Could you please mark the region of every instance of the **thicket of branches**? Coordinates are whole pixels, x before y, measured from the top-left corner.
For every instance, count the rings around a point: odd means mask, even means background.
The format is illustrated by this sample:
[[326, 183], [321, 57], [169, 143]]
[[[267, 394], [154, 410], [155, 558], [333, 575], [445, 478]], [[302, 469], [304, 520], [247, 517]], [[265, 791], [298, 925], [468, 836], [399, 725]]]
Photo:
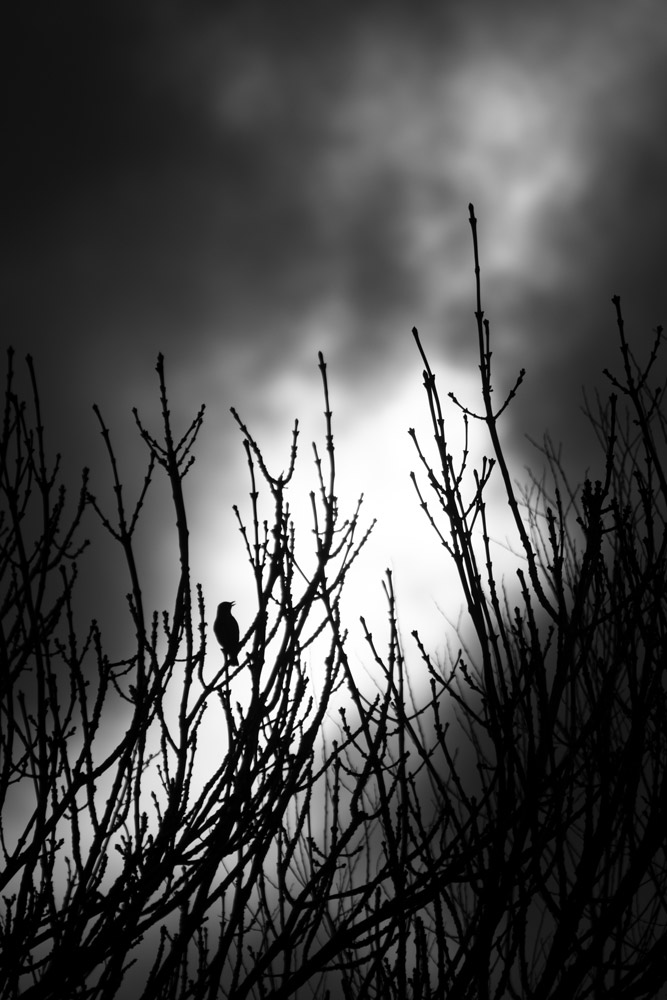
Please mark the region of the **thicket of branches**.
[[[645, 998], [662, 996], [667, 975], [667, 787], [665, 386], [652, 384], [662, 331], [645, 363], [634, 358], [615, 297], [621, 359], [608, 399], [588, 411], [600, 441], [599, 478], [571, 489], [553, 446], [544, 442], [549, 475], [520, 493], [503, 450], [498, 423], [524, 375], [504, 401], [494, 407], [490, 328], [482, 309], [475, 215], [471, 205], [481, 390], [479, 413], [448, 401], [466, 426], [480, 421], [489, 433], [489, 457], [476, 469], [449, 448], [443, 400], [416, 330], [434, 439], [428, 447], [412, 433], [422, 472], [413, 476], [419, 502], [456, 570], [474, 639], [440, 664], [418, 643], [428, 695], [415, 705], [399, 639], [391, 576], [387, 576], [388, 624], [385, 640], [366, 634], [379, 688], [373, 700], [362, 693], [348, 661], [340, 604], [346, 577], [367, 536], [357, 503], [346, 513], [337, 496], [332, 415], [324, 359], [319, 355], [325, 405], [324, 445], [316, 449], [311, 525], [293, 525], [288, 502], [297, 453], [297, 427], [287, 469], [275, 475], [238, 414], [250, 475], [250, 520], [237, 513], [256, 592], [256, 613], [234, 668], [211, 645], [211, 610], [191, 575], [185, 482], [204, 412], [182, 433], [172, 426], [162, 358], [157, 367], [163, 426], [156, 435], [134, 414], [147, 454], [146, 477], [138, 498], [126, 495], [109, 429], [97, 412], [115, 484], [111, 503], [95, 498], [85, 473], [77, 497], [69, 499], [49, 455], [31, 360], [31, 399], [19, 399], [9, 354], [0, 445], [0, 998], [60, 998], [368, 997], [373, 998]], [[126, 657], [112, 661], [97, 623], [83, 625], [77, 614], [77, 566], [89, 517], [101, 524], [123, 553], [129, 584]], [[174, 504], [180, 565], [171, 609], [160, 614], [147, 606], [136, 551], [147, 490], [168, 488]], [[494, 569], [486, 495], [490, 477], [501, 476], [514, 523], [521, 566], [506, 592]], [[212, 724], [219, 734], [220, 754], [213, 764], [202, 749], [202, 732]], [[312, 571], [297, 556], [297, 538], [312, 537]], [[340, 700], [336, 739], [325, 735], [325, 721]], [[273, 524], [263, 520], [261, 495], [272, 498]], [[317, 662], [318, 690], [309, 683], [307, 660]]]

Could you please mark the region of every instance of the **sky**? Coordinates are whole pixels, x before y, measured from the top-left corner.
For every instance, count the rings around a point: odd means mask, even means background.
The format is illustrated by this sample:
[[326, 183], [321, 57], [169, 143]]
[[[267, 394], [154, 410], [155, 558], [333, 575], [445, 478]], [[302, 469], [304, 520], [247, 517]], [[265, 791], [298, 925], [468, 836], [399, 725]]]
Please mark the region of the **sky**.
[[[604, 388], [601, 369], [616, 362], [612, 294], [620, 294], [639, 354], [667, 316], [666, 247], [667, 167], [667, 15], [660, 0], [586, 2], [300, 3], [114, 2], [19, 5], [5, 39], [10, 98], [2, 250], [2, 342], [36, 358], [51, 448], [64, 453], [68, 474], [90, 465], [97, 496], [111, 496], [92, 404], [99, 404], [115, 438], [129, 482], [137, 486], [142, 448], [133, 429], [132, 406], [157, 427], [156, 356], [164, 352], [174, 418], [184, 430], [202, 402], [207, 409], [195, 467], [186, 481], [193, 545], [193, 577], [203, 583], [211, 623], [218, 600], [235, 599], [242, 627], [253, 616], [252, 582], [232, 511], [235, 502], [248, 511], [245, 454], [228, 407], [235, 405], [277, 469], [287, 464], [292, 422], [300, 418], [303, 477], [294, 507], [308, 541], [308, 492], [315, 484], [309, 441], [324, 438], [317, 350], [328, 363], [343, 505], [349, 512], [363, 492], [367, 519], [379, 518], [374, 541], [351, 583], [351, 605], [373, 623], [382, 621], [381, 575], [387, 566], [394, 570], [404, 635], [417, 627], [430, 648], [442, 650], [461, 601], [452, 569], [421, 517], [408, 475], [418, 465], [406, 430], [415, 425], [428, 438], [419, 359], [410, 332], [417, 325], [443, 394], [451, 389], [467, 406], [477, 404], [473, 274], [467, 203], [473, 201], [479, 222], [485, 308], [492, 325], [498, 398], [524, 366], [527, 381], [504, 419], [503, 433], [518, 480], [540, 461], [524, 436], [560, 440], [575, 477], [599, 460], [580, 410], [582, 385]], [[148, 525], [141, 553], [158, 605], [175, 570], [172, 521], [162, 510]], [[104, 547], [97, 548], [85, 607], [98, 617], [126, 592]], [[501, 559], [506, 517], [499, 501], [495, 531]]]

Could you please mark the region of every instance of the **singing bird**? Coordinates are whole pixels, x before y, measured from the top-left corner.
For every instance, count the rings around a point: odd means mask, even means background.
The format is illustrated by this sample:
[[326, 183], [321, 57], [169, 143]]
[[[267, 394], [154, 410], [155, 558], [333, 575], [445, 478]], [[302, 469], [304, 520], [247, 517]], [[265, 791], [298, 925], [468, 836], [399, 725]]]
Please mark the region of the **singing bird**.
[[234, 666], [238, 665], [239, 637], [239, 627], [230, 610], [235, 602], [231, 602], [223, 602], [218, 605], [216, 618], [213, 627], [214, 634], [226, 658], [229, 665]]

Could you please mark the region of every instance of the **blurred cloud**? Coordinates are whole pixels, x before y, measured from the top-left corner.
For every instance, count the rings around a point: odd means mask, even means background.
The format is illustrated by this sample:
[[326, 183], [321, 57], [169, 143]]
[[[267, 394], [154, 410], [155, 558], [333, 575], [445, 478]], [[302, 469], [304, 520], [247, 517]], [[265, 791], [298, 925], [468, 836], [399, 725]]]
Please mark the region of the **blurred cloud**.
[[[667, 20], [660, 3], [464, 4], [317, 4], [182, 4], [173, 2], [32, 5], [15, 10], [8, 65], [11, 94], [8, 223], [3, 236], [3, 341], [35, 354], [56, 447], [72, 453], [73, 464], [93, 464], [100, 445], [89, 407], [99, 401], [124, 443], [131, 431], [131, 405], [156, 416], [154, 360], [165, 352], [175, 415], [185, 424], [204, 400], [209, 415], [191, 482], [195, 550], [206, 592], [242, 590], [231, 505], [244, 491], [244, 457], [226, 410], [236, 404], [271, 456], [287, 453], [291, 421], [300, 416], [306, 443], [321, 417], [316, 352], [324, 349], [329, 364], [341, 466], [351, 491], [368, 493], [369, 515], [379, 514], [384, 525], [373, 568], [393, 561], [406, 597], [406, 629], [415, 616], [438, 637], [443, 559], [410, 522], [408, 426], [418, 423], [420, 368], [408, 331], [418, 325], [443, 387], [475, 405], [473, 278], [466, 204], [475, 202], [480, 225], [485, 304], [494, 331], [499, 397], [523, 365], [529, 376], [505, 427], [520, 466], [530, 454], [520, 435], [548, 430], [568, 443], [574, 464], [590, 461], [590, 443], [579, 423], [580, 384], [594, 382], [615, 351], [610, 294], [621, 292], [640, 339], [665, 317], [664, 226], [667, 145], [662, 95], [667, 81]], [[172, 554], [167, 544], [147, 543], [147, 562], [156, 581], [163, 579]], [[164, 510], [153, 521], [167, 536], [172, 521]], [[130, 447], [132, 470], [142, 449]]]

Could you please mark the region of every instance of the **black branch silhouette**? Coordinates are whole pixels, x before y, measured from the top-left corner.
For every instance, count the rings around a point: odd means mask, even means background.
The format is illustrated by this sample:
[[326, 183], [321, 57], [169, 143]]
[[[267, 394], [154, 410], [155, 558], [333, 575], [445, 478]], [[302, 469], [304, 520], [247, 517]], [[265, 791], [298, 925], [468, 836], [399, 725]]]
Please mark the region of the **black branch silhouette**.
[[[350, 663], [340, 597], [373, 525], [361, 526], [362, 499], [345, 516], [337, 492], [332, 409], [325, 360], [318, 356], [324, 399], [323, 447], [315, 447], [310, 526], [295, 525], [290, 510], [300, 431], [295, 423], [287, 469], [272, 473], [256, 439], [235, 410], [250, 474], [249, 516], [234, 508], [256, 595], [255, 617], [237, 633], [227, 601], [216, 632], [224, 655], [210, 642], [211, 608], [192, 576], [185, 483], [204, 416], [203, 407], [181, 436], [171, 421], [163, 357], [156, 363], [162, 426], [154, 434], [135, 411], [136, 428], [146, 448], [145, 474], [136, 499], [130, 500], [109, 428], [95, 409], [112, 476], [111, 505], [94, 496], [87, 471], [70, 502], [56, 461], [50, 463], [33, 362], [28, 358], [28, 403], [19, 398], [13, 354], [9, 352], [0, 440], [0, 997], [171, 1000], [310, 997], [327, 998], [659, 998], [667, 981], [667, 738], [665, 386], [657, 378], [662, 329], [645, 363], [633, 357], [618, 297], [614, 298], [622, 361], [609, 397], [585, 408], [600, 443], [599, 478], [571, 488], [559, 454], [547, 436], [540, 447], [546, 473], [517, 488], [501, 440], [500, 421], [525, 377], [522, 371], [504, 401], [494, 406], [491, 333], [482, 305], [477, 223], [471, 207], [481, 394], [479, 413], [441, 394], [416, 329], [434, 441], [427, 450], [410, 429], [422, 473], [411, 473], [419, 505], [456, 570], [468, 621], [458, 650], [440, 663], [412, 632], [424, 684], [406, 670], [391, 572], [386, 576], [387, 634], [381, 645], [361, 617], [376, 689], [364, 694]], [[82, 626], [77, 609], [77, 564], [91, 556], [83, 536], [102, 530], [121, 552], [127, 576], [127, 656], [112, 659], [97, 621]], [[173, 503], [178, 558], [171, 609], [150, 609], [138, 551], [145, 501], [162, 483]], [[487, 487], [494, 476], [502, 482], [516, 534], [517, 580], [497, 579]], [[472, 469], [467, 435], [473, 425], [487, 433], [491, 453]], [[446, 430], [455, 416], [464, 423], [465, 448], [453, 455]], [[202, 747], [209, 724], [218, 734], [219, 753], [213, 763]], [[312, 539], [308, 570], [300, 554], [304, 536]], [[309, 678], [308, 661], [317, 662], [317, 686]]]

